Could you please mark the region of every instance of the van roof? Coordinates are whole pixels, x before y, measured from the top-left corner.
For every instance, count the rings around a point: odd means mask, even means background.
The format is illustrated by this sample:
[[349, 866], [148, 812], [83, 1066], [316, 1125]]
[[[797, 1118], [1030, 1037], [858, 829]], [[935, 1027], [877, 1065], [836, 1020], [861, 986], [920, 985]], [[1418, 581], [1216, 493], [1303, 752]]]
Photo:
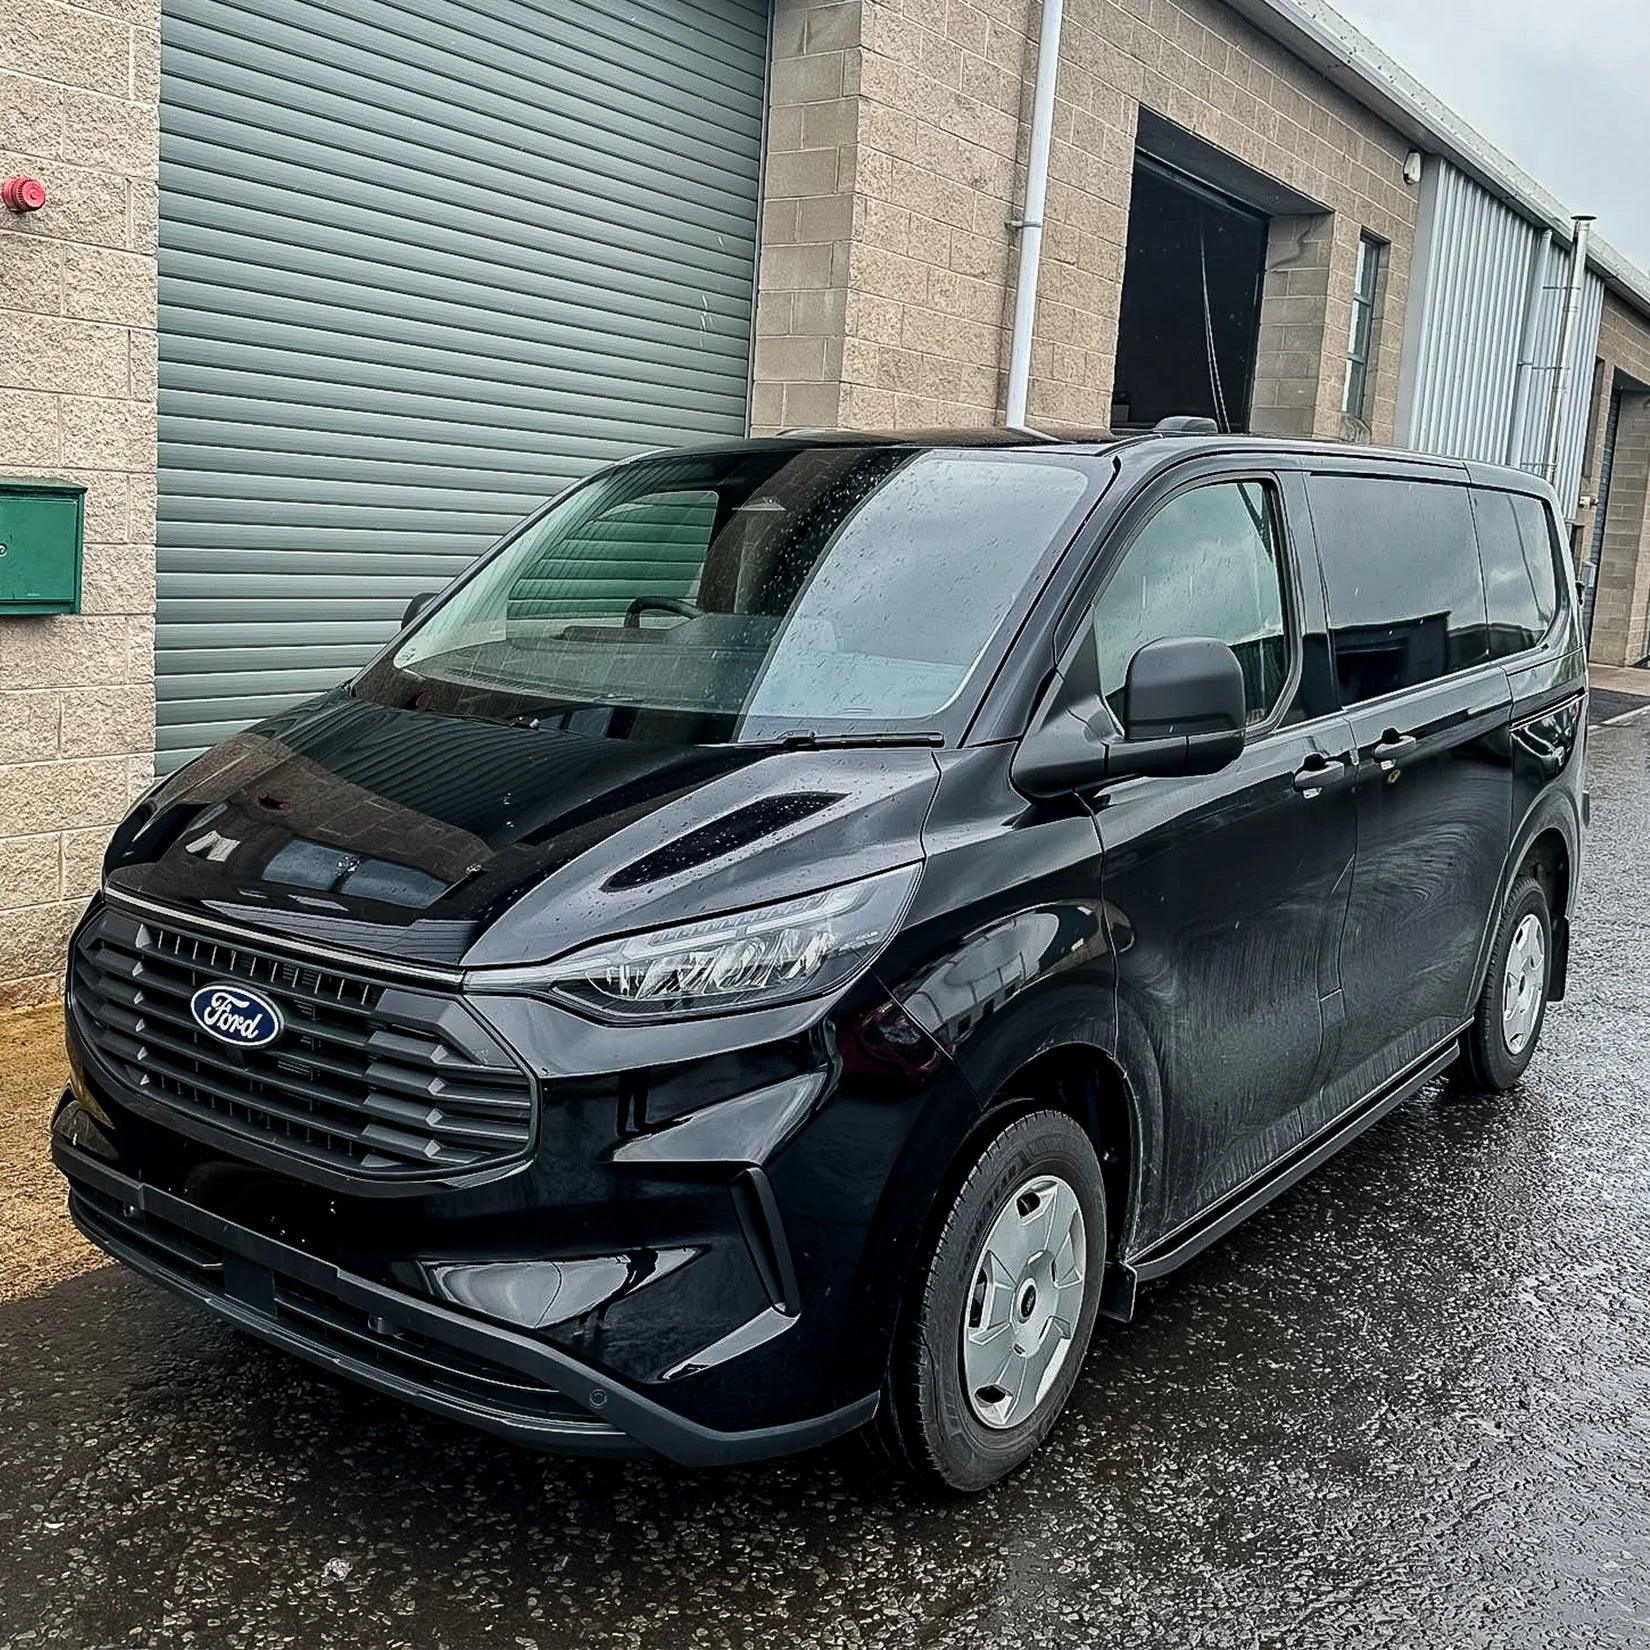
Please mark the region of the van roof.
[[1090, 455], [1125, 448], [1153, 447], [1178, 457], [1244, 451], [1398, 463], [1449, 470], [1478, 484], [1546, 495], [1550, 490], [1544, 479], [1524, 469], [1391, 447], [1247, 434], [1162, 431], [1114, 432], [1101, 428], [1042, 430], [996, 426], [877, 431], [796, 428], [758, 437], [703, 444], [703, 450], [758, 449], [778, 445], [902, 447], [933, 450], [970, 448], [1065, 451]]

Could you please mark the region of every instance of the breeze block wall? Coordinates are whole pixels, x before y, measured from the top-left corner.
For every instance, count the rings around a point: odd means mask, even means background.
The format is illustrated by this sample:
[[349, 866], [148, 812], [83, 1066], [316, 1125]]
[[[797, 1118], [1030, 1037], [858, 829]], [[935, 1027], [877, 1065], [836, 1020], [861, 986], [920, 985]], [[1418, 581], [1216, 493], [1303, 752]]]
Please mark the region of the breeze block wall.
[[[1013, 227], [1023, 186], [1040, 6], [1031, 0], [778, 0], [763, 248], [759, 276], [754, 427], [814, 421], [866, 428], [993, 422], [1001, 406], [1017, 240]], [[1138, 117], [1142, 105], [1328, 208], [1320, 221], [1273, 238], [1279, 269], [1268, 283], [1257, 400], [1280, 430], [1343, 437], [1339, 400], [1358, 235], [1364, 228], [1386, 243], [1369, 432], [1378, 441], [1393, 435], [1402, 319], [1407, 298], [1418, 198], [1402, 176], [1409, 145], [1399, 135], [1216, 0], [1067, 0], [1057, 97], [1030, 400], [1032, 423], [1108, 424]], [[1322, 274], [1288, 273], [1305, 237]], [[791, 419], [790, 405], [836, 416]], [[807, 328], [836, 325], [819, 343]]]
[[[1617, 665], [1637, 664], [1650, 654], [1650, 322], [1611, 292], [1605, 294], [1598, 345], [1599, 369], [1582, 484], [1583, 495], [1596, 495], [1600, 487], [1604, 438], [1612, 387], [1621, 374], [1623, 396], [1596, 586], [1590, 657], [1596, 662]], [[1583, 514], [1579, 538], [1581, 556], [1593, 552], [1597, 504]]]
[[75, 479], [87, 486], [82, 610], [61, 617], [0, 617], [0, 1008], [31, 1005], [57, 994], [68, 933], [95, 885], [106, 837], [152, 773], [155, 490], [157, 133], [160, 0], [0, 0], [0, 174], [41, 178], [49, 194], [43, 210], [21, 215], [0, 209], [0, 475]]

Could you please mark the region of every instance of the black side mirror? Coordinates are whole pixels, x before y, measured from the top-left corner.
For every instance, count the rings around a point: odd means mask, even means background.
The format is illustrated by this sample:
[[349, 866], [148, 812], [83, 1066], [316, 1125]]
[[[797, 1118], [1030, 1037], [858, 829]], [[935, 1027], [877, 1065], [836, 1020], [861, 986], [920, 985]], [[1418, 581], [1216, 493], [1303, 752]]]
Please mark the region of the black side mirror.
[[1029, 797], [1057, 797], [1132, 775], [1190, 775], [1217, 772], [1237, 757], [1245, 742], [1246, 708], [1241, 666], [1232, 650], [1221, 642], [1204, 639], [1173, 639], [1146, 644], [1132, 659], [1124, 687], [1124, 737], [1117, 738], [1114, 723], [1091, 687], [1084, 689], [1058, 675], [1049, 686], [1036, 720], [1016, 750], [1010, 769], [1014, 785]]
[[1231, 647], [1210, 638], [1177, 638], [1151, 642], [1137, 652], [1129, 665], [1124, 688], [1124, 739], [1111, 745], [1108, 757], [1108, 777], [1130, 774], [1187, 775], [1214, 773], [1230, 764], [1244, 748], [1247, 713], [1242, 668]]
[[413, 622], [436, 599], [437, 591], [426, 591], [414, 595], [405, 607], [402, 619], [403, 627]]

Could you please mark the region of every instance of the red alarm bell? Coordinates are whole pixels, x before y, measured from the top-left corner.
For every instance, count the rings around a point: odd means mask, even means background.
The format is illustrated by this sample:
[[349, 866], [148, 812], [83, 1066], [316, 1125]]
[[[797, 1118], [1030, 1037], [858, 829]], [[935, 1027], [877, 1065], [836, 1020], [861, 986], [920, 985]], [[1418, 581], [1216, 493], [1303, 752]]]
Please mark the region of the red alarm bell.
[[44, 184], [38, 179], [22, 176], [10, 176], [0, 183], [0, 201], [13, 212], [22, 213], [37, 211], [46, 203], [46, 190]]

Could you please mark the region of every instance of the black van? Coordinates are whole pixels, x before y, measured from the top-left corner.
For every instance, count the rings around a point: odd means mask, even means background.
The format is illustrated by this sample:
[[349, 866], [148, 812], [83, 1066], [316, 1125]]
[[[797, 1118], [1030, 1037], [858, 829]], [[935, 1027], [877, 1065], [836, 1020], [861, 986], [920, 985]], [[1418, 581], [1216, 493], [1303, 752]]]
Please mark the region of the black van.
[[1516, 1083], [1564, 986], [1569, 914], [1582, 861], [1585, 672], [1570, 570], [1550, 490], [1524, 473], [1394, 453], [1191, 434], [1057, 441], [1001, 432], [913, 437], [794, 436], [643, 456], [596, 473], [529, 518], [344, 686], [235, 736], [153, 788], [112, 840], [102, 889], [74, 938], [68, 991], [72, 1082], [52, 1129], [75, 1220], [106, 1251], [260, 1337], [378, 1390], [532, 1445], [577, 1452], [653, 1451], [687, 1464], [746, 1462], [865, 1427], [899, 1467], [951, 1489], [980, 1489], [1027, 1459], [1072, 1393], [1098, 1312], [1127, 1319], [1138, 1295], [1446, 1069], [1479, 1091]]

